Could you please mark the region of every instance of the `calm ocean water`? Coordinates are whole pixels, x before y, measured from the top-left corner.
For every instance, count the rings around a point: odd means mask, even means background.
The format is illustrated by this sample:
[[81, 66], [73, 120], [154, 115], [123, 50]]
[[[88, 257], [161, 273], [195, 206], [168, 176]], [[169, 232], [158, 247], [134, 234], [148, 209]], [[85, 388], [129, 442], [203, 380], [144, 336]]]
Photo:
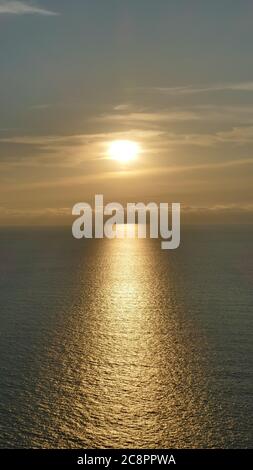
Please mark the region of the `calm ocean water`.
[[253, 226], [235, 227], [189, 227], [183, 230], [181, 247], [175, 251], [162, 251], [158, 240], [74, 240], [69, 229], [0, 229], [0, 240], [0, 442], [1, 447], [75, 448], [130, 447], [138, 448], [253, 447], [253, 402], [252, 398], [253, 372], [253, 258], [252, 254]]

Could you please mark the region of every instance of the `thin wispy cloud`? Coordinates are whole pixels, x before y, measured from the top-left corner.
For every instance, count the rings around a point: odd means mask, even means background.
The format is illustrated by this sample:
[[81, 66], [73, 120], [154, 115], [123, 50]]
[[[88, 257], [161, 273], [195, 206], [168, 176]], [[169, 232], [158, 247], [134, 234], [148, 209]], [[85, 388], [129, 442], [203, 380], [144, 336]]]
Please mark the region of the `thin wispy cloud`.
[[167, 124], [180, 123], [187, 123], [191, 122], [195, 124], [213, 122], [218, 123], [222, 128], [222, 124], [231, 123], [235, 126], [240, 126], [244, 124], [253, 125], [253, 106], [250, 104], [246, 106], [236, 105], [215, 105], [213, 104], [199, 105], [194, 104], [187, 107], [182, 106], [172, 107], [170, 109], [158, 108], [157, 110], [144, 107], [140, 108], [132, 106], [131, 111], [127, 108], [113, 108], [113, 112], [103, 113], [91, 119], [92, 122], [104, 123], [109, 125], [120, 124], [124, 126], [133, 127], [153, 128], [156, 126], [165, 129]]
[[44, 145], [48, 146], [49, 145], [60, 144], [68, 146], [68, 145], [81, 144], [81, 145], [88, 144], [95, 142], [102, 142], [119, 138], [131, 138], [142, 139], [149, 138], [153, 139], [162, 135], [162, 132], [158, 132], [150, 130], [140, 130], [136, 129], [128, 132], [94, 133], [88, 134], [54, 135], [46, 135], [38, 136], [22, 135], [7, 137], [0, 137], [0, 143], [31, 145], [36, 145], [40, 146]]
[[220, 174], [221, 170], [233, 169], [234, 167], [235, 175], [239, 167], [245, 167], [250, 171], [253, 164], [253, 158], [246, 158], [248, 159], [243, 159], [204, 163], [197, 164], [179, 165], [157, 166], [151, 166], [146, 168], [134, 169], [130, 169], [123, 172], [117, 170], [97, 172], [86, 172], [85, 174], [76, 176], [67, 176], [63, 178], [56, 178], [52, 180], [44, 180], [33, 182], [10, 182], [7, 184], [1, 186], [1, 192], [23, 191], [30, 189], [65, 187], [73, 187], [73, 185], [81, 185], [89, 182], [89, 183], [106, 180], [125, 180], [129, 177], [135, 179], [139, 177], [143, 178], [148, 177], [172, 175], [180, 175], [188, 173], [202, 174], [211, 171], [211, 170]]
[[32, 14], [36, 15], [53, 16], [58, 15], [58, 13], [47, 9], [45, 9], [33, 3], [30, 3], [18, 1], [11, 1], [13, 0], [7, 1], [6, 0], [2, 1], [0, 0], [0, 16], [1, 14], [12, 15], [19, 15]]
[[234, 127], [228, 130], [213, 132], [214, 133], [194, 132], [189, 133], [181, 132], [164, 132], [160, 141], [161, 147], [165, 152], [172, 148], [181, 147], [189, 148], [193, 146], [198, 147], [205, 147], [210, 149], [215, 147], [221, 149], [223, 145], [242, 146], [248, 146], [253, 144], [253, 126], [244, 126], [240, 127]]
[[122, 122], [126, 124], [131, 123], [143, 123], [170, 122], [198, 120], [199, 118], [195, 113], [190, 111], [184, 110], [175, 110], [177, 111], [159, 112], [139, 112], [125, 113], [105, 114], [98, 117], [94, 119], [95, 121], [106, 122]]
[[32, 110], [38, 110], [38, 111], [50, 109], [52, 107], [50, 106], [52, 105], [48, 104], [44, 103], [46, 104], [40, 104], [31, 106], [29, 109]]
[[[252, 146], [253, 142], [253, 126], [241, 126], [211, 133], [197, 132], [188, 133], [184, 132], [161, 131], [138, 129], [133, 129], [130, 131], [120, 132], [67, 135], [45, 135], [41, 136], [31, 135], [15, 135], [7, 137], [0, 137], [0, 147], [3, 145], [8, 145], [8, 152], [6, 155], [6, 147], [0, 161], [0, 165], [17, 166], [21, 166], [25, 165], [36, 166], [42, 164], [46, 166], [74, 167], [86, 161], [94, 162], [105, 159], [107, 143], [121, 138], [141, 141], [146, 155], [166, 155], [173, 150], [183, 148], [200, 147], [208, 149], [221, 149], [228, 145], [237, 147], [248, 146]], [[15, 151], [18, 146], [23, 156]], [[26, 148], [26, 153], [22, 152], [22, 147]]]
[[19, 209], [2, 207], [0, 205], [0, 215], [5, 216], [18, 217], [23, 218], [21, 217], [48, 216], [56, 217], [59, 216], [67, 216], [71, 214], [71, 208], [69, 207], [50, 208], [36, 209], [27, 208], [23, 209]]
[[219, 92], [232, 91], [249, 92], [253, 92], [253, 81], [247, 81], [249, 82], [227, 83], [214, 84], [199, 86], [195, 86], [191, 85], [171, 87], [152, 87], [142, 88], [143, 91], [170, 95], [174, 96], [187, 95], [191, 95], [204, 93]]
[[130, 109], [131, 109], [131, 105], [126, 103], [127, 104], [119, 104], [114, 107], [114, 110], [117, 111], [126, 111]]
[[207, 147], [218, 146], [223, 144], [227, 144], [239, 146], [253, 144], [253, 126], [245, 126], [243, 127], [234, 127], [230, 130], [211, 133], [206, 134], [202, 133], [180, 134], [169, 134], [169, 139], [170, 143], [178, 146], [182, 145], [191, 146], [189, 145]]

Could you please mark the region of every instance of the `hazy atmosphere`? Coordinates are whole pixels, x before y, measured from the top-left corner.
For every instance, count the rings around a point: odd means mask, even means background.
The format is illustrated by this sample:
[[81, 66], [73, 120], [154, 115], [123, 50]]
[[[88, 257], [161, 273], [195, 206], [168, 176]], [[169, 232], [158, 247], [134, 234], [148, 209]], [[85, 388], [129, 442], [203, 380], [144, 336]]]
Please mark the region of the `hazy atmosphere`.
[[[1, 225], [20, 224], [66, 224], [71, 218], [71, 208], [78, 201], [92, 202], [94, 194], [103, 193], [107, 201], [131, 202], [144, 201], [180, 202], [182, 206], [182, 222], [211, 222], [247, 223], [252, 220], [253, 202], [252, 192], [253, 102], [252, 25], [253, 5], [251, 1], [215, 0], [211, 2], [195, 1], [132, 0], [124, 1], [43, 0], [37, 1], [0, 1], [0, 90], [0, 221]], [[124, 164], [108, 157], [109, 144], [117, 139], [135, 141], [139, 147], [138, 159]]]

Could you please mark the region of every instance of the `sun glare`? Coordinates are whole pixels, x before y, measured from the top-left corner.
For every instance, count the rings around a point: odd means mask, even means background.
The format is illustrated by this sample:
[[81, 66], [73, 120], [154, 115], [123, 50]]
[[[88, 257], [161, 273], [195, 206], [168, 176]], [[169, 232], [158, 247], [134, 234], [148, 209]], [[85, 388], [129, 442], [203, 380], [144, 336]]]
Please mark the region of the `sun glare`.
[[127, 163], [137, 158], [140, 152], [140, 147], [138, 143], [130, 140], [115, 140], [109, 144], [108, 150], [108, 154], [109, 158], [117, 161], [121, 163]]

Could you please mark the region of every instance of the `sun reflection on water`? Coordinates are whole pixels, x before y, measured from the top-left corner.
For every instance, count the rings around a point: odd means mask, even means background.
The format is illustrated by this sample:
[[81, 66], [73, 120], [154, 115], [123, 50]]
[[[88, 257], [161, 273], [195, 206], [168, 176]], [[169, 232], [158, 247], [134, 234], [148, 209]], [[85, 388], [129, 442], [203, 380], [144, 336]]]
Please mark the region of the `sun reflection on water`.
[[[100, 268], [93, 281], [93, 296], [88, 311], [88, 323], [85, 334], [86, 340], [84, 358], [81, 368], [83, 391], [84, 422], [83, 438], [89, 445], [107, 447], [154, 447], [172, 443], [174, 439], [179, 439], [178, 407], [188, 407], [188, 412], [193, 415], [195, 400], [187, 386], [188, 377], [183, 390], [183, 378], [185, 373], [193, 374], [187, 358], [187, 344], [178, 345], [183, 339], [180, 330], [178, 314], [180, 309], [176, 304], [172, 288], [169, 295], [165, 290], [168, 285], [162, 285], [157, 268], [156, 251], [150, 241], [122, 239], [106, 241], [104, 245], [105, 251], [98, 253]], [[198, 366], [194, 373], [197, 380], [203, 375]], [[191, 421], [194, 429], [194, 417]], [[82, 320], [87, 323], [85, 315]]]

